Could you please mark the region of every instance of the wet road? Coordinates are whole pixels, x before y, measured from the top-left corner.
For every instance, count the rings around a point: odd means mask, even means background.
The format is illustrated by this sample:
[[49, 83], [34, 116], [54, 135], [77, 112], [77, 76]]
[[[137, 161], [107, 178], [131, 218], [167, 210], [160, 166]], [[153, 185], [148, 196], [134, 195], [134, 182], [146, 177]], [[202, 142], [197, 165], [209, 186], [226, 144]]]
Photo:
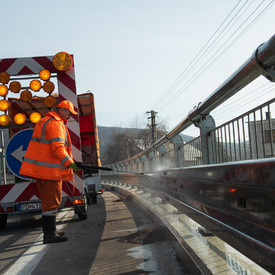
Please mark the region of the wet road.
[[40, 225], [41, 221], [39, 216], [12, 219], [8, 220], [7, 228], [1, 231], [0, 244], [1, 253], [0, 260], [0, 274], [64, 274], [98, 274], [187, 274], [176, 259], [174, 251], [170, 245], [171, 237], [162, 226], [145, 213], [143, 209], [129, 198], [122, 197], [119, 193], [107, 191], [103, 195], [98, 197], [98, 203], [93, 208], [87, 219], [80, 221], [73, 211], [63, 211], [59, 213], [57, 226], [65, 231], [69, 241], [63, 243], [43, 245]]

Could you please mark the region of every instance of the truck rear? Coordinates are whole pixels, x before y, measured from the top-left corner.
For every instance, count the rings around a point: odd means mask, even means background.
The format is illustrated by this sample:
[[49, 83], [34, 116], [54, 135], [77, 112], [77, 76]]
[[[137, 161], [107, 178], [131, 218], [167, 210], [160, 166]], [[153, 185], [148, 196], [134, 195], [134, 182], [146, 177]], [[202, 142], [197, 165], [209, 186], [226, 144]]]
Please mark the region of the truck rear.
[[[0, 60], [0, 112], [0, 125], [1, 137], [5, 136], [9, 143], [4, 147], [4, 138], [2, 138], [1, 151], [2, 156], [1, 167], [0, 203], [0, 228], [6, 225], [8, 216], [33, 214], [41, 212], [41, 201], [35, 181], [18, 174], [36, 122], [61, 101], [66, 99], [72, 102], [78, 114], [71, 117], [67, 124], [73, 146], [73, 156], [75, 162], [85, 162], [95, 165], [100, 165], [99, 148], [94, 103], [94, 97], [92, 93], [77, 95], [76, 91], [73, 56], [62, 52], [54, 56], [4, 59]], [[79, 219], [85, 219], [87, 215], [87, 201], [96, 203], [96, 196], [100, 193], [100, 176], [95, 170], [88, 173], [81, 172], [74, 172], [74, 181], [63, 181], [62, 200], [60, 208], [73, 207]], [[97, 182], [99, 186], [94, 187]], [[72, 64], [67, 64], [69, 60]]]

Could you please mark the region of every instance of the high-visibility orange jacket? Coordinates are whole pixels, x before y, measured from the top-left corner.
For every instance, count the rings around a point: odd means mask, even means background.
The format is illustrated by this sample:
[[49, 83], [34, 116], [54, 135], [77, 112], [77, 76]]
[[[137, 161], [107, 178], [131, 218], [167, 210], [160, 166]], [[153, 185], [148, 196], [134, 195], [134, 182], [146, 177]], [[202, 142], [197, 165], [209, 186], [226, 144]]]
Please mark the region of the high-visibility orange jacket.
[[72, 146], [70, 136], [64, 120], [55, 112], [50, 112], [36, 124], [33, 135], [28, 147], [19, 173], [25, 176], [33, 178], [38, 178], [52, 180], [73, 180], [73, 170], [67, 167], [73, 162], [72, 153]]

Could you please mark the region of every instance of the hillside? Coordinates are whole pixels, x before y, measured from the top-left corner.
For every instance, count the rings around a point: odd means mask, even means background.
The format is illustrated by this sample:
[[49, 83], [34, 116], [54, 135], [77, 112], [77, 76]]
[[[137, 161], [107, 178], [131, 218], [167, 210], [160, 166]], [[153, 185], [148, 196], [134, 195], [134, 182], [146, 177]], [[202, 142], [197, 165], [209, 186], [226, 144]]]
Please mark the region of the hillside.
[[[139, 131], [140, 132], [144, 130], [142, 129], [130, 128], [112, 127], [98, 126], [98, 133], [100, 149], [100, 153], [103, 163], [106, 156], [106, 153], [107, 147], [109, 143], [112, 139], [113, 135], [117, 133], [121, 133], [130, 132], [136, 134], [137, 136]], [[193, 139], [194, 137], [182, 134], [179, 135], [183, 138], [184, 143], [185, 142], [187, 142]]]

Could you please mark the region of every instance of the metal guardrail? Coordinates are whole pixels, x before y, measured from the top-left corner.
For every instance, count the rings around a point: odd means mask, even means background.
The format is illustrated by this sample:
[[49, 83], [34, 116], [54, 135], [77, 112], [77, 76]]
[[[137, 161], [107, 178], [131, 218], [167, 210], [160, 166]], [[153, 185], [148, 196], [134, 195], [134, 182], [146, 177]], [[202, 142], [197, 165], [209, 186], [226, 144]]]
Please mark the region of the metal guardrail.
[[185, 168], [176, 168], [147, 173], [145, 175], [131, 174], [132, 173], [102, 175], [102, 180], [106, 182], [119, 182], [129, 184], [159, 197], [168, 202], [223, 240], [274, 275], [275, 269], [275, 244], [274, 240], [275, 232], [275, 199], [274, 195], [275, 191], [275, 158], [258, 161], [238, 162], [216, 165], [208, 165]]
[[[102, 174], [103, 180], [118, 181], [131, 184], [155, 193], [184, 211], [188, 215], [270, 272], [275, 274], [275, 245], [274, 241], [275, 225], [275, 214], [274, 210], [275, 202], [275, 159], [270, 157], [274, 157], [275, 135], [275, 122], [270, 116], [270, 106], [274, 103], [274, 99], [223, 125], [216, 128], [214, 120], [209, 114], [217, 107], [262, 74], [270, 81], [275, 82], [275, 35], [265, 43], [259, 46], [248, 60], [217, 89], [206, 99], [191, 110], [181, 123], [146, 150], [131, 158], [111, 165], [110, 168], [139, 172], [145, 172], [145, 176], [129, 173], [117, 174], [112, 172], [108, 174]], [[193, 124], [200, 128], [201, 136], [185, 144], [179, 139], [179, 134]], [[264, 113], [267, 113], [268, 117], [264, 118]], [[173, 149], [169, 145], [173, 144]], [[260, 160], [254, 159], [267, 158]]]
[[[198, 127], [201, 127], [200, 123], [207, 121], [209, 118], [209, 113], [240, 90], [253, 81], [261, 75], [265, 76], [269, 81], [275, 82], [275, 72], [274, 68], [275, 64], [275, 34], [266, 42], [259, 46], [248, 60], [219, 87], [207, 98], [202, 102], [201, 102], [189, 112], [187, 116], [172, 130], [156, 142], [149, 148], [137, 155], [130, 158], [130, 159], [114, 164], [119, 166], [120, 165], [125, 166], [126, 162], [128, 164], [149, 155], [153, 152], [162, 148], [166, 142], [173, 142], [173, 139], [184, 130], [194, 124]], [[212, 152], [205, 152], [203, 158], [203, 163], [207, 165], [208, 155]]]

